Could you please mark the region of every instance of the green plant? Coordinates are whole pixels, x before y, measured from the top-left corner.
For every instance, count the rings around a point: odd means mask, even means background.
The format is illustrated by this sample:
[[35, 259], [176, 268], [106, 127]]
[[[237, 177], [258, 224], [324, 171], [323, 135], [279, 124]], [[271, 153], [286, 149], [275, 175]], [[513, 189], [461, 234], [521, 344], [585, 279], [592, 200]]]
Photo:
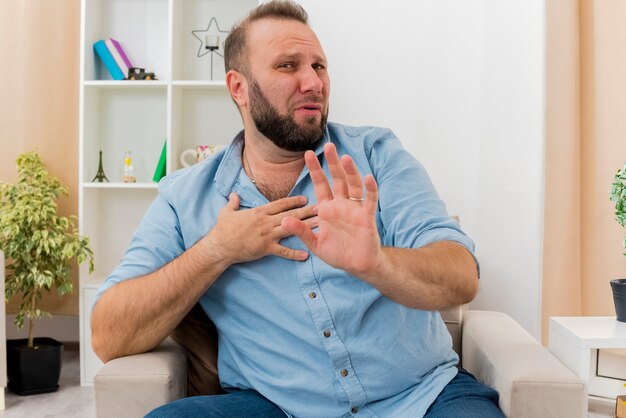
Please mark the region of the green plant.
[[21, 303], [14, 322], [19, 330], [23, 327], [25, 318], [29, 319], [28, 347], [33, 348], [33, 333], [34, 321], [50, 314], [37, 308], [43, 291], [49, 292], [53, 287], [57, 288], [58, 294], [62, 296], [73, 290], [70, 274], [72, 261], [77, 260], [79, 264], [89, 260], [89, 270], [93, 272], [93, 254], [89, 246], [88, 237], [80, 236], [74, 224], [75, 216], [67, 217], [58, 216], [56, 199], [69, 194], [57, 178], [49, 174], [46, 167], [36, 152], [28, 152], [17, 156], [18, 178], [15, 184], [0, 182], [0, 247], [5, 253], [7, 259], [6, 268], [7, 272], [5, 297], [7, 301], [17, 294], [21, 294]]
[[[616, 220], [622, 227], [626, 226], [626, 162], [624, 167], [618, 170], [615, 175], [610, 194], [611, 201], [615, 203], [615, 212]], [[623, 246], [626, 251], [626, 236], [623, 243]]]

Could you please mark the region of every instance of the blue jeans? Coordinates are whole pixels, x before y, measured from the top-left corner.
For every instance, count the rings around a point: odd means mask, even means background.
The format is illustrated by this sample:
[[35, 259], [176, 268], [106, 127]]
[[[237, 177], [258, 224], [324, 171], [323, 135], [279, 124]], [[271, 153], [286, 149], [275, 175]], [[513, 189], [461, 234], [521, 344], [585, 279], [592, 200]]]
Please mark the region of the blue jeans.
[[276, 417], [285, 418], [287, 415], [277, 406], [265, 398], [257, 392], [252, 390], [243, 390], [221, 395], [198, 396], [183, 398], [168, 404], [162, 406], [148, 413], [144, 418], [264, 418], [272, 418]]
[[[223, 395], [203, 396], [184, 398], [158, 408], [149, 413], [145, 418], [204, 418], [208, 417], [239, 418], [261, 418], [286, 417], [285, 413], [277, 406], [255, 391], [249, 390], [242, 390]], [[498, 406], [499, 394], [494, 390], [477, 382], [473, 376], [463, 369], [459, 369], [457, 376], [447, 385], [427, 411], [424, 418], [505, 418]]]
[[498, 406], [499, 398], [498, 392], [476, 381], [473, 375], [460, 367], [457, 376], [449, 382], [427, 411], [424, 418], [505, 418]]

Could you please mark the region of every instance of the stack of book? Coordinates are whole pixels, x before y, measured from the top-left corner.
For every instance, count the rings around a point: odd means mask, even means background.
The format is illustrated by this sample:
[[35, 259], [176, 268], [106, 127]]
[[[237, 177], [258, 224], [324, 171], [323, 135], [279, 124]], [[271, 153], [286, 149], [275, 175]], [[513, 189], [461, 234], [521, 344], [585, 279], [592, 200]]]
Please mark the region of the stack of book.
[[123, 80], [128, 78], [129, 70], [132, 66], [128, 58], [120, 44], [115, 39], [110, 38], [98, 41], [93, 45], [96, 54], [101, 60], [113, 79], [114, 80]]

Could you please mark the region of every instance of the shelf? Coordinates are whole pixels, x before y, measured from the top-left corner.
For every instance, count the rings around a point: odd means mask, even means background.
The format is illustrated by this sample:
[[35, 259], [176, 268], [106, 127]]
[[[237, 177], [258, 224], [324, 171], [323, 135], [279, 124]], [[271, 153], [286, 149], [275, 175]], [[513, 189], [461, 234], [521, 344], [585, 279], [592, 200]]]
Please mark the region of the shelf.
[[96, 174], [99, 166], [99, 152], [102, 151], [103, 169], [109, 180], [115, 182], [121, 181], [123, 173], [124, 150], [131, 150], [136, 179], [141, 183], [150, 183], [156, 169], [167, 133], [167, 88], [160, 86], [156, 88], [123, 87], [105, 88], [98, 87], [86, 89], [84, 97], [85, 108], [84, 115], [83, 144], [83, 179], [90, 182]]
[[[88, 80], [83, 83], [84, 87], [90, 89], [115, 89], [119, 88], [126, 89], [131, 89], [138, 88], [143, 89], [158, 88], [156, 89], [166, 88], [170, 82], [162, 80], [147, 81], [125, 80], [116, 81], [108, 80]], [[176, 80], [171, 82], [173, 87], [187, 89], [205, 89], [226, 90], [226, 84], [224, 80]]]
[[139, 183], [106, 182], [101, 183], [97, 182], [87, 182], [83, 183], [83, 187], [87, 188], [100, 189], [155, 189], [158, 187], [158, 183], [147, 183], [143, 182]]
[[[231, 98], [225, 82], [224, 59], [214, 53], [198, 57], [205, 33], [198, 38], [191, 32], [197, 30], [220, 36], [219, 53], [223, 53], [223, 43], [230, 28], [262, 1], [255, 0], [81, 0], [81, 49], [79, 92], [80, 111], [79, 136], [79, 225], [80, 233], [89, 237], [96, 270], [90, 274], [85, 263], [79, 267], [81, 345], [81, 385], [91, 384], [95, 373], [102, 364], [91, 348], [89, 318], [96, 291], [120, 263], [133, 238], [133, 234], [158, 195], [158, 185], [152, 179], [164, 149], [166, 158], [166, 174], [172, 173], [182, 167], [180, 154], [201, 144], [227, 145], [242, 128], [241, 117]], [[101, 60], [93, 51], [94, 42], [112, 37], [122, 46], [132, 65], [156, 74], [157, 80], [113, 80]], [[131, 152], [136, 183], [122, 183], [127, 149]], [[92, 182], [101, 167], [110, 182], [106, 183]], [[218, 24], [209, 26], [214, 17]]]
[[227, 89], [226, 84], [224, 80], [187, 80], [177, 80], [172, 82], [172, 86], [187, 89], [206, 89], [225, 90]]
[[167, 82], [162, 80], [143, 81], [137, 80], [121, 80], [117, 81], [107, 80], [91, 80], [87, 81], [84, 81], [83, 85], [87, 88], [156, 88], [163, 88], [167, 86]]
[[110, 80], [111, 78], [101, 61], [95, 57], [93, 50], [93, 44], [99, 40], [109, 38], [114, 38], [120, 43], [133, 66], [143, 68], [148, 72], [155, 72], [157, 78], [164, 80], [170, 79], [169, 42], [170, 31], [169, 18], [169, 0], [83, 0], [83, 27], [84, 80]]

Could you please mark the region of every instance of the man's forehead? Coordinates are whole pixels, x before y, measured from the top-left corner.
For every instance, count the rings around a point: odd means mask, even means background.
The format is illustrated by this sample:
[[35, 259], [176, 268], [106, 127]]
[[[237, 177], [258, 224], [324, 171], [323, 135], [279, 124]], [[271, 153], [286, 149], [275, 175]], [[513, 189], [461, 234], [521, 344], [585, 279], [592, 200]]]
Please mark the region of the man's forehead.
[[249, 29], [247, 43], [250, 53], [265, 51], [275, 55], [279, 54], [284, 55], [296, 55], [301, 53], [300, 46], [318, 49], [319, 58], [324, 59], [324, 53], [317, 37], [311, 28], [307, 25], [296, 20], [273, 19], [269, 18], [259, 20], [252, 23]]

